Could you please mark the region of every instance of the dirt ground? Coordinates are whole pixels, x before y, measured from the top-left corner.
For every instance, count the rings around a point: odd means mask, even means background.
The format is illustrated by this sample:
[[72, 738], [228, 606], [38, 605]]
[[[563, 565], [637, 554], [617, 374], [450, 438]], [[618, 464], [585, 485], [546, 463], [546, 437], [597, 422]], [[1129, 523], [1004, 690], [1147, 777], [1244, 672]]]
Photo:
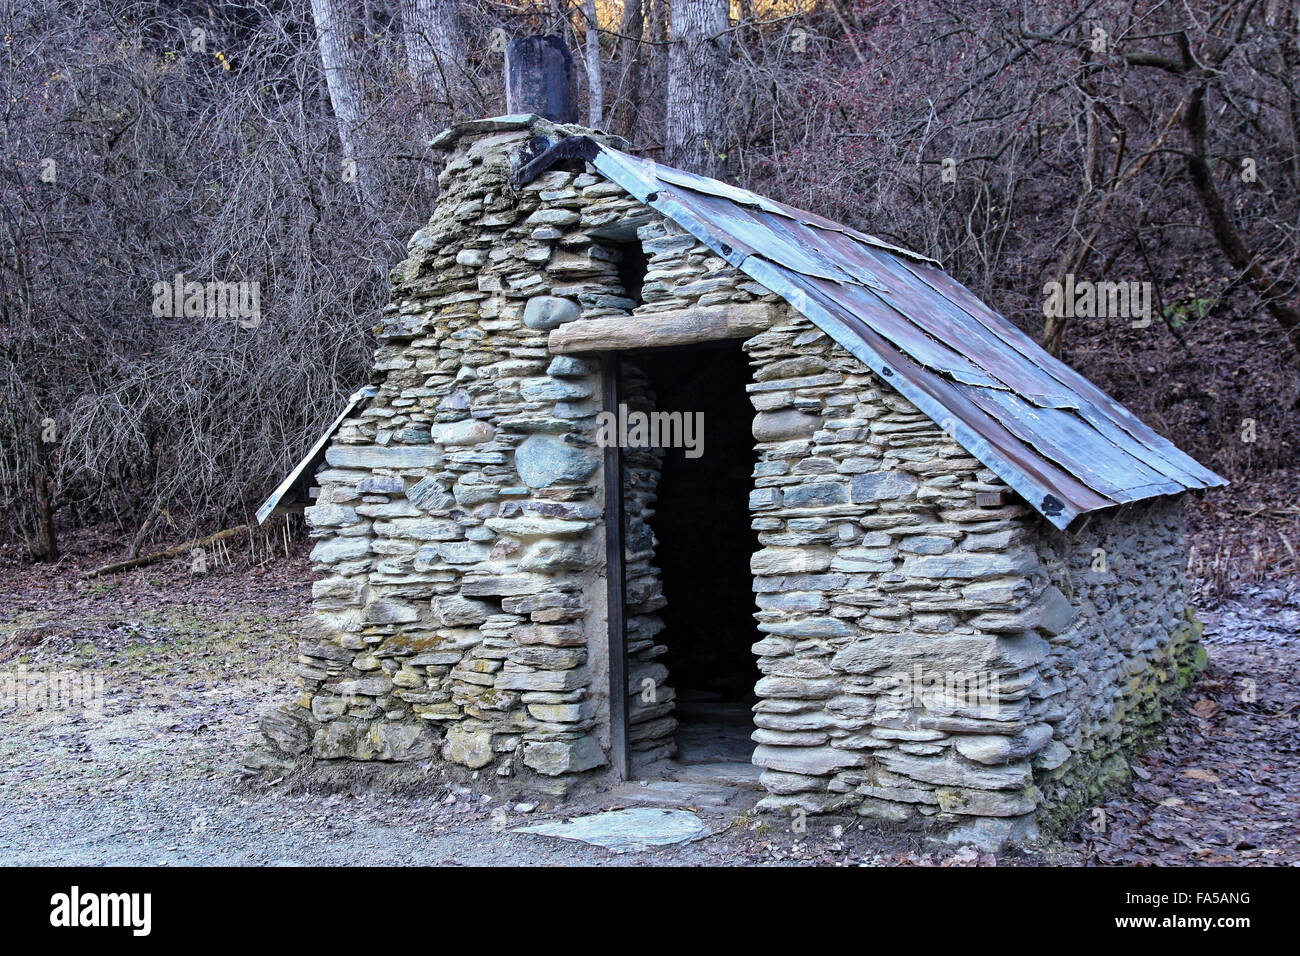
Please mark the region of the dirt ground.
[[297, 637], [308, 612], [310, 569], [299, 548], [290, 556], [193, 575], [184, 559], [88, 582], [77, 575], [99, 558], [92, 550], [51, 569], [0, 558], [0, 680], [7, 673], [75, 675], [91, 691], [102, 677], [102, 699], [93, 708], [42, 706], [0, 696], [0, 864], [251, 865], [366, 864], [520, 865], [1007, 865], [1300, 864], [1300, 825], [1294, 795], [1300, 788], [1300, 583], [1262, 585], [1204, 612], [1211, 664], [1156, 744], [1133, 763], [1134, 787], [1088, 813], [1064, 840], [998, 857], [877, 828], [851, 817], [810, 817], [803, 833], [788, 818], [709, 806], [695, 808], [712, 835], [686, 845], [625, 855], [557, 839], [508, 832], [517, 826], [627, 805], [617, 793], [590, 793], [564, 804], [543, 798], [533, 806], [442, 779], [431, 766], [427, 789], [401, 796], [377, 790], [250, 788], [241, 779], [241, 759], [263, 708], [292, 696]]

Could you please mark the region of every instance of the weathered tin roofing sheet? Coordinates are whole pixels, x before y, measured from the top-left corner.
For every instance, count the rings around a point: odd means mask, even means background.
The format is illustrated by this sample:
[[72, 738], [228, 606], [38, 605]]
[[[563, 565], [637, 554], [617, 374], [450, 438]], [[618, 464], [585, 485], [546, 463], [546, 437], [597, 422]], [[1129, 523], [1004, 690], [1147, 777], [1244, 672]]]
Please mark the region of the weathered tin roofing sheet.
[[1080, 514], [1141, 499], [1227, 483], [1175, 447], [1090, 382], [1050, 354], [926, 258], [827, 219], [714, 180], [677, 170], [601, 145], [591, 161], [601, 173], [705, 243], [720, 256], [783, 298], [891, 384], [1058, 527], [1065, 528]]
[[374, 386], [366, 386], [351, 395], [342, 411], [256, 512], [257, 521], [260, 525], [273, 513], [282, 500], [302, 477], [313, 475], [316, 467], [324, 458], [328, 443], [350, 413], [378, 394], [378, 388]]

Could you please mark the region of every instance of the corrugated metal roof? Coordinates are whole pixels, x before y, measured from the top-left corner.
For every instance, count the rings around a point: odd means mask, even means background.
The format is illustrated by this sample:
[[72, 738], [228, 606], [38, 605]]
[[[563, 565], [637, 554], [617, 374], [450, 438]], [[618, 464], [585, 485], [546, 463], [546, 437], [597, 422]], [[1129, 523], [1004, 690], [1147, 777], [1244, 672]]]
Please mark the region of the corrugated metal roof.
[[734, 266], [779, 295], [897, 389], [1060, 529], [1081, 514], [1141, 499], [1226, 484], [1225, 480], [1186, 455], [1074, 370], [1059, 361], [943, 271], [935, 261], [821, 217], [718, 181], [677, 170], [592, 142], [592, 164], [602, 174], [686, 230]]

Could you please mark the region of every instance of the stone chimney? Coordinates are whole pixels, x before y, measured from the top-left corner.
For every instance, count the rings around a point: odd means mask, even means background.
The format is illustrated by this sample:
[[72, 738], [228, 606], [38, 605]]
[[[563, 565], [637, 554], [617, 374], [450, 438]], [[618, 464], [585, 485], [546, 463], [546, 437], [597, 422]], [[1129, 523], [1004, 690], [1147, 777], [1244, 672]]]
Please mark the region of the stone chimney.
[[508, 44], [505, 57], [505, 77], [507, 112], [512, 115], [535, 114], [551, 121], [565, 124], [577, 122], [577, 112], [572, 79], [573, 59], [562, 38], [555, 35], [533, 35], [513, 39]]

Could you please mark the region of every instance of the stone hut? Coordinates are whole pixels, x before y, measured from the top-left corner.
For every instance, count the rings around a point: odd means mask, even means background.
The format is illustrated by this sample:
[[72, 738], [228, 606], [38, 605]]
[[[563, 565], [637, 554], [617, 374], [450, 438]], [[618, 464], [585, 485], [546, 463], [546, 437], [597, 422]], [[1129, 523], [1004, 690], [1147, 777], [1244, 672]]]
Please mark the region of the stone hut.
[[446, 155], [438, 207], [394, 271], [371, 382], [263, 507], [263, 518], [311, 484], [316, 637], [299, 648], [300, 697], [265, 716], [262, 729], [281, 760], [439, 762], [522, 788], [559, 792], [579, 781], [657, 778], [724, 781], [763, 790], [761, 809], [845, 812], [997, 843], [1055, 825], [1127, 775], [1126, 753], [1150, 733], [1203, 658], [1187, 593], [1181, 493], [1224, 483], [988, 308], [928, 259], [805, 211], [629, 155], [620, 139], [526, 114], [464, 123], [434, 141]]

